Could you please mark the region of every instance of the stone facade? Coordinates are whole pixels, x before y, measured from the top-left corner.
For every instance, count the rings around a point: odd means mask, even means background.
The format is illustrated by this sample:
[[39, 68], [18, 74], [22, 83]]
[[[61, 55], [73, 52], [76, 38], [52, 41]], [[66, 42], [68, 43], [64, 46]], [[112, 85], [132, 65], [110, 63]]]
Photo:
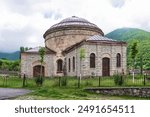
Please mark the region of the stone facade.
[[[81, 68], [82, 76], [102, 76], [102, 59], [106, 57], [108, 57], [110, 60], [110, 75], [112, 75], [118, 73], [122, 74], [124, 72], [125, 75], [126, 73], [126, 45], [121, 45], [123, 46], [117, 45], [112, 45], [114, 44], [109, 45], [109, 44], [92, 43], [85, 43], [79, 47], [77, 47], [70, 51], [65, 55], [66, 58], [67, 68], [69, 64], [68, 62], [70, 58], [71, 62], [71, 68], [69, 73], [68, 68], [67, 69], [67, 75], [72, 76], [79, 76], [80, 74], [80, 66]], [[96, 55], [95, 63], [95, 68], [90, 68], [90, 54], [93, 53]], [[116, 57], [118, 53], [121, 55], [121, 66], [119, 67], [116, 66], [117, 61]], [[81, 48], [85, 50], [85, 58], [80, 62], [80, 50]], [[74, 56], [75, 58], [75, 69], [73, 72], [72, 65], [73, 65], [72, 60]]]
[[[45, 39], [45, 47], [46, 53], [44, 59], [43, 67], [44, 69], [43, 74], [44, 72], [44, 76], [61, 76], [65, 75], [72, 76], [79, 76], [82, 71], [82, 76], [92, 76], [90, 75], [99, 76], [107, 76], [112, 75], [116, 73], [126, 73], [126, 43], [122, 42], [119, 42], [115, 40], [104, 37], [104, 34], [101, 29], [94, 24], [86, 20], [87, 19], [80, 18], [73, 16], [74, 17], [67, 18], [56, 24], [52, 26], [45, 32], [43, 36]], [[40, 57], [38, 53], [39, 48], [34, 48], [32, 49], [22, 53], [21, 56], [21, 72], [24, 73], [30, 77], [36, 76], [39, 74], [35, 74], [40, 71], [40, 61], [39, 63]], [[92, 52], [95, 56], [95, 66], [94, 68], [90, 68], [90, 55]], [[116, 57], [119, 52], [120, 56], [121, 64], [119, 67], [116, 67], [116, 61], [117, 63]], [[80, 57], [80, 52], [81, 48], [85, 50], [85, 57], [81, 62]], [[107, 67], [106, 67], [102, 64], [107, 64]], [[106, 68], [108, 69], [106, 70], [102, 68]], [[73, 59], [74, 57], [74, 61], [73, 63]], [[104, 63], [104, 59], [105, 57], [105, 61]], [[105, 70], [105, 75], [104, 73]]]

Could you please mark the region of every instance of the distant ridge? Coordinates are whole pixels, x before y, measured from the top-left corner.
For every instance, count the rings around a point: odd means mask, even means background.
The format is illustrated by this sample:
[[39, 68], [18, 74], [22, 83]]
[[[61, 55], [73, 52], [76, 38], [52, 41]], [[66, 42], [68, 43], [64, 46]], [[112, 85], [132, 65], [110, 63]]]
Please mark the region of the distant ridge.
[[119, 28], [121, 29], [117, 29], [105, 35], [106, 37], [114, 39], [121, 41], [127, 41], [133, 39], [141, 40], [142, 38], [142, 40], [147, 39], [149, 38], [150, 40], [150, 32], [135, 28]]
[[5, 58], [9, 60], [18, 60], [19, 59], [19, 55], [20, 51], [15, 51], [17, 52], [10, 53], [0, 52], [0, 59], [3, 58]]

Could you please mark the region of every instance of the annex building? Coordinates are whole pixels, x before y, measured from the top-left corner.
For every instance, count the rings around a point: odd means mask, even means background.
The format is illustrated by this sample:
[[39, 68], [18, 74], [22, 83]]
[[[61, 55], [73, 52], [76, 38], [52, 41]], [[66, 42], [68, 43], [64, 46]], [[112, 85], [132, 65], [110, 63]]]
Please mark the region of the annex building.
[[[67, 18], [52, 26], [45, 32], [43, 36], [45, 40], [45, 50], [46, 52], [44, 58], [44, 62], [42, 68], [43, 77], [44, 76], [48, 77], [51, 76], [61, 76], [65, 75], [70, 76], [79, 76], [81, 72], [82, 76], [110, 76], [116, 73], [122, 73], [126, 74], [126, 52], [127, 44], [124, 42], [118, 41], [105, 37], [103, 32], [99, 27], [85, 19], [74, 16]], [[36, 48], [31, 49], [22, 53], [21, 54], [21, 72], [24, 73], [30, 77], [38, 76], [40, 72], [41, 67], [40, 58], [38, 51], [40, 47], [36, 47]], [[82, 52], [83, 57], [81, 60], [81, 50]]]

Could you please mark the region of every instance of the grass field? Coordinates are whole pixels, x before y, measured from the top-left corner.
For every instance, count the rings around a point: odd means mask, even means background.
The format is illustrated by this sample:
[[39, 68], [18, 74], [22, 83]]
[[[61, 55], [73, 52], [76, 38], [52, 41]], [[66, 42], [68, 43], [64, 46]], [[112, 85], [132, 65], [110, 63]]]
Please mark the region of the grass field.
[[[45, 78], [43, 85], [41, 86], [37, 86], [34, 79], [28, 79], [26, 83], [27, 83], [25, 88], [24, 86], [24, 88], [32, 90], [32, 93], [29, 94], [24, 96], [17, 97], [16, 99], [21, 99], [40, 100], [38, 99], [43, 100], [50, 99], [55, 100], [59, 99], [60, 100], [64, 99], [67, 100], [97, 100], [101, 99], [102, 100], [106, 99], [113, 100], [120, 99], [118, 100], [135, 99], [150, 99], [150, 98], [143, 98], [124, 96], [112, 96], [99, 94], [95, 94], [87, 92], [86, 93], [83, 89], [87, 87], [98, 87], [99, 85], [99, 79], [97, 78], [85, 79], [81, 80], [81, 85], [79, 89], [78, 86], [78, 80], [74, 78], [67, 78], [67, 85], [65, 86], [59, 86], [59, 79], [57, 78], [47, 78], [46, 80]], [[7, 82], [0, 78], [0, 87], [18, 88], [22, 88], [22, 79], [15, 77], [13, 78], [11, 77], [7, 79]], [[115, 86], [114, 81], [109, 79], [101, 79], [100, 84], [100, 86], [104, 87], [106, 86], [108, 87]], [[142, 82], [135, 86], [142, 86], [143, 88], [143, 84], [139, 84]], [[132, 79], [130, 83], [129, 86], [131, 86], [132, 82]]]

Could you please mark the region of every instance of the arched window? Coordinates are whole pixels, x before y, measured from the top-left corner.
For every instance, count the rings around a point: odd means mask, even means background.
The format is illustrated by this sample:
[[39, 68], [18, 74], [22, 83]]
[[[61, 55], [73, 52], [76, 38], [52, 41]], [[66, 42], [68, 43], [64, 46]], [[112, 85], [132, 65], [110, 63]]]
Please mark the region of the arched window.
[[70, 73], [71, 66], [71, 62], [69, 57], [68, 62], [68, 70]]
[[90, 68], [95, 68], [95, 55], [96, 54], [92, 53], [90, 55]]
[[117, 53], [116, 60], [116, 65], [117, 67], [121, 67], [121, 57], [120, 53]]
[[72, 65], [73, 69], [73, 73], [75, 70], [75, 57], [73, 57], [72, 61], [73, 65], [72, 63], [73, 67]]
[[63, 70], [63, 61], [60, 59], [58, 59], [57, 62], [57, 72], [62, 72]]

